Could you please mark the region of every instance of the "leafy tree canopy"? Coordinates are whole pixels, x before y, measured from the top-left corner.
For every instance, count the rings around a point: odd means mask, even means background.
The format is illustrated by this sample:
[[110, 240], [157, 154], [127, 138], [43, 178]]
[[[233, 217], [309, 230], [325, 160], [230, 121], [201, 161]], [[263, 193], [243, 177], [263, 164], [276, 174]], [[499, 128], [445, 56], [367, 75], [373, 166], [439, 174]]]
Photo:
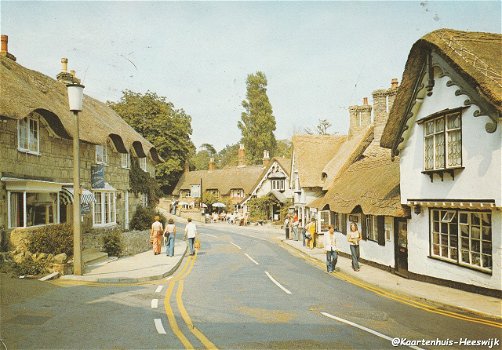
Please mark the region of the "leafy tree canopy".
[[118, 102], [107, 101], [108, 106], [115, 110], [126, 122], [155, 146], [159, 154], [166, 162], [156, 165], [156, 175], [163, 193], [170, 193], [181, 175], [185, 162], [196, 150], [190, 138], [192, 133], [191, 118], [183, 109], [176, 109], [172, 103], [167, 101], [166, 98], [149, 91], [143, 94], [131, 91], [126, 89]]
[[267, 80], [265, 74], [261, 72], [248, 75], [246, 86], [247, 87], [246, 100], [242, 101], [242, 105], [245, 111], [241, 115], [241, 120], [237, 123], [242, 135], [242, 142], [246, 150], [246, 155], [250, 164], [259, 164], [262, 160], [264, 150], [268, 150], [271, 156], [275, 155], [276, 145], [276, 141], [274, 133], [276, 129], [276, 123], [270, 102], [267, 95]]

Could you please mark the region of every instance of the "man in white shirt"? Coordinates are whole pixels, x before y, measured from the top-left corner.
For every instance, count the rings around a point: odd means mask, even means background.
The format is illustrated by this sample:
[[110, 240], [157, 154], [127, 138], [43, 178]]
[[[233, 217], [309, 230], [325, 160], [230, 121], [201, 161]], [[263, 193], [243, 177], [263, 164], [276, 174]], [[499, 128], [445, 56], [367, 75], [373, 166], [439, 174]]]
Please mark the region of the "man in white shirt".
[[197, 229], [195, 224], [193, 223], [191, 218], [186, 219], [188, 222], [185, 228], [185, 237], [188, 238], [188, 242], [190, 251], [190, 255], [194, 255], [194, 243], [197, 232]]

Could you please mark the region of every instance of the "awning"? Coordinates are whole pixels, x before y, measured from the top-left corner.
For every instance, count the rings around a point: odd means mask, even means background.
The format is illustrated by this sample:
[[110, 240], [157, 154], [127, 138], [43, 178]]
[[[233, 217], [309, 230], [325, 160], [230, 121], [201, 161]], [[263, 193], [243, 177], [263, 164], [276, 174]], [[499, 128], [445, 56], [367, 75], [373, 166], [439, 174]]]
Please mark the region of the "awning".
[[[63, 188], [60, 193], [60, 199], [62, 203], [62, 204], [66, 205], [72, 203], [73, 203], [74, 193], [74, 188], [72, 187], [63, 187]], [[80, 204], [88, 204], [92, 203], [97, 201], [96, 200], [94, 194], [90, 191], [86, 189], [82, 188], [81, 189], [82, 193], [80, 202], [82, 203]]]

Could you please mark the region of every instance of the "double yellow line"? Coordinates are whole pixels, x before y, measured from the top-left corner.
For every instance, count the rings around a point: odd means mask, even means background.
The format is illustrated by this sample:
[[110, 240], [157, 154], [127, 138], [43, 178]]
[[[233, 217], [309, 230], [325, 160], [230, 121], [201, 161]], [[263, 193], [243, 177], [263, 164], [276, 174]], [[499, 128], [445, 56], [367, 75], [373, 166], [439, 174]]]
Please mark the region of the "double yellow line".
[[202, 332], [195, 327], [183, 304], [182, 296], [184, 285], [184, 280], [190, 273], [193, 268], [197, 255], [189, 257], [180, 272], [171, 279], [168, 286], [164, 300], [165, 311], [171, 328], [174, 334], [175, 334], [186, 349], [194, 349], [194, 347], [180, 329], [177, 322], [170, 304], [170, 300], [176, 284], [178, 283], [178, 288], [176, 294], [176, 302], [181, 316], [188, 328], [197, 339], [203, 344], [206, 349], [218, 349]]
[[[339, 279], [360, 287], [367, 290], [384, 297], [425, 311], [438, 314], [449, 317], [466, 321], [485, 325], [497, 328], [502, 328], [501, 322], [484, 319], [476, 317], [473, 317], [450, 311], [444, 310], [413, 300], [368, 284], [356, 278], [354, 278], [344, 273], [336, 273], [332, 276]], [[302, 256], [318, 267], [325, 268], [325, 265], [321, 262], [309, 256], [308, 257]]]

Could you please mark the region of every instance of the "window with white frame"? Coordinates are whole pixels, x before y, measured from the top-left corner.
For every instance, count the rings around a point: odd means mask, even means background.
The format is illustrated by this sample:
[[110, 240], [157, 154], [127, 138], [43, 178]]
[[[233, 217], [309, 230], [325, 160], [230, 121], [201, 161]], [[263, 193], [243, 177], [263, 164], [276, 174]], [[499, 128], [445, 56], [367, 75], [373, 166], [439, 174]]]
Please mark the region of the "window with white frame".
[[94, 194], [96, 201], [93, 205], [93, 224], [96, 226], [114, 224], [116, 223], [116, 192], [94, 191]]
[[219, 190], [217, 189], [210, 189], [206, 190], [206, 193], [214, 195], [217, 198], [219, 198]]
[[242, 189], [231, 189], [230, 196], [234, 198], [240, 198], [244, 197], [244, 190]]
[[285, 180], [283, 179], [274, 179], [276, 180], [271, 180], [271, 184], [272, 190], [276, 190], [283, 191], [285, 188]]
[[142, 207], [147, 208], [148, 206], [148, 194], [146, 193], [141, 193], [141, 203], [140, 203]]
[[378, 230], [376, 217], [372, 215], [367, 215], [365, 216], [366, 224], [365, 226], [366, 230], [366, 235], [367, 239], [373, 241], [377, 242], [378, 240]]
[[121, 167], [125, 169], [129, 169], [130, 167], [131, 162], [130, 158], [130, 154], [128, 153], [121, 153]]
[[39, 154], [39, 120], [32, 118], [28, 117], [18, 121], [18, 150], [23, 152]]
[[139, 158], [139, 165], [141, 169], [145, 172], [147, 172], [147, 161], [146, 157], [143, 157]]
[[461, 265], [488, 271], [492, 271], [492, 234], [491, 213], [485, 212], [432, 209], [431, 212], [431, 256], [435, 257]]
[[424, 170], [436, 170], [462, 167], [462, 147], [461, 116], [461, 112], [454, 112], [435, 118], [426, 121], [424, 129]]
[[28, 227], [32, 226], [53, 224], [58, 222], [57, 215], [57, 208], [58, 198], [57, 193], [43, 193], [21, 192], [8, 192], [8, 199], [9, 223], [9, 228], [22, 227]]
[[106, 145], [95, 145], [96, 153], [95, 160], [97, 164], [107, 164], [108, 162], [108, 158], [107, 149]]

